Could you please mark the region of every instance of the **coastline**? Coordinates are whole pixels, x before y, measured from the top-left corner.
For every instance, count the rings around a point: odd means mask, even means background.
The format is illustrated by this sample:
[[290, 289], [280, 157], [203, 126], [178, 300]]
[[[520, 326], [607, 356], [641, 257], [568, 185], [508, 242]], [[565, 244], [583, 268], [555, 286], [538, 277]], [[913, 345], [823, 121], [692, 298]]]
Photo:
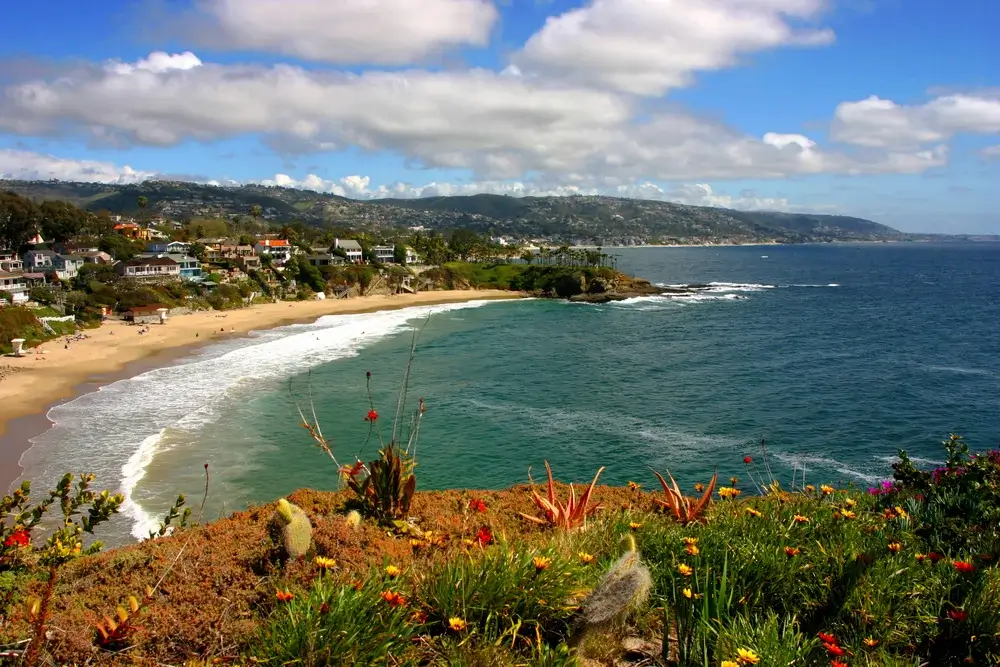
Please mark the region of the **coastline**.
[[0, 469], [0, 485], [6, 490], [22, 473], [20, 459], [30, 446], [29, 440], [48, 429], [51, 424], [46, 415], [52, 407], [116, 381], [168, 364], [201, 346], [244, 335], [252, 331], [271, 329], [291, 324], [312, 322], [325, 315], [357, 314], [419, 306], [480, 300], [516, 299], [523, 295], [501, 290], [448, 290], [386, 296], [372, 296], [341, 300], [280, 302], [227, 311], [201, 311], [169, 319], [166, 325], [150, 325], [148, 334], [138, 335], [139, 328], [116, 320], [103, 323], [99, 328], [84, 331], [91, 337], [64, 347], [63, 339], [55, 339], [39, 346], [45, 353], [36, 355], [34, 347], [26, 357], [0, 357], [0, 365], [21, 369], [0, 380]]

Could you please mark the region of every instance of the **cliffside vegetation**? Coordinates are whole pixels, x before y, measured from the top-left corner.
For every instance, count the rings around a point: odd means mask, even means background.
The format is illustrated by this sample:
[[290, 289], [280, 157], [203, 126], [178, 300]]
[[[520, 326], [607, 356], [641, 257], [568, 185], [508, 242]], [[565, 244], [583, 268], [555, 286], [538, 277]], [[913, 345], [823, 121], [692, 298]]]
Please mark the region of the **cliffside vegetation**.
[[[234, 216], [280, 224], [297, 223], [335, 230], [373, 231], [419, 227], [431, 230], [467, 229], [485, 234], [503, 234], [526, 238], [545, 238], [555, 243], [589, 243], [609, 246], [640, 243], [769, 242], [793, 243], [811, 241], [858, 240], [900, 240], [909, 237], [894, 229], [868, 220], [846, 216], [740, 211], [678, 204], [669, 202], [592, 196], [520, 198], [486, 194], [466, 196], [360, 201], [311, 191], [253, 185], [222, 187], [180, 182], [152, 181], [130, 185], [109, 185], [82, 183], [5, 181], [0, 186], [37, 200], [56, 199], [75, 204], [94, 212], [107, 211], [116, 214], [162, 216], [178, 220]], [[148, 208], [141, 212], [136, 202], [140, 196], [147, 198]]]

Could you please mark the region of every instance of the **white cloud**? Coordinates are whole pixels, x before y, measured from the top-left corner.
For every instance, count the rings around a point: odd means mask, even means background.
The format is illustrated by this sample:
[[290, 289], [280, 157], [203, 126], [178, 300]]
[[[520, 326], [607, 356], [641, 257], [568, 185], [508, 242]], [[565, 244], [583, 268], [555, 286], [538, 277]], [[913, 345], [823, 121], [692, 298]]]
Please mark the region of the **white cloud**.
[[27, 151], [8, 149], [0, 149], [0, 179], [29, 180], [52, 180], [92, 182], [115, 184], [135, 183], [155, 177], [156, 172], [137, 171], [128, 166], [120, 167], [108, 162], [68, 159]]
[[179, 54], [169, 54], [158, 51], [150, 54], [148, 58], [141, 59], [134, 64], [113, 61], [108, 64], [108, 69], [117, 74], [127, 74], [135, 70], [140, 70], [160, 74], [174, 70], [188, 70], [202, 65], [201, 60], [189, 50]]
[[943, 142], [960, 133], [990, 134], [1000, 133], [1000, 93], [987, 92], [977, 94], [954, 94], [938, 97], [924, 104], [908, 106], [874, 96], [855, 102], [844, 102], [837, 107], [831, 133], [835, 140], [871, 148], [910, 148], [929, 143]]
[[543, 28], [529, 39], [514, 61], [524, 69], [641, 95], [658, 96], [670, 89], [689, 85], [695, 72], [721, 69], [737, 64], [742, 55], [785, 46], [811, 46], [829, 44], [835, 37], [829, 29], [798, 29], [790, 22], [817, 19], [826, 3], [820, 0], [592, 0], [587, 5], [548, 19]]
[[482, 70], [432, 72], [424, 71], [348, 73], [310, 70], [287, 65], [237, 66], [203, 63], [192, 54], [156, 54], [134, 65], [99, 66], [73, 70], [51, 80], [38, 79], [6, 87], [0, 94], [0, 130], [26, 135], [71, 134], [114, 145], [172, 146], [188, 140], [207, 141], [254, 134], [281, 152], [329, 152], [351, 147], [390, 152], [424, 167], [468, 170], [480, 181], [520, 179], [531, 172], [548, 184], [606, 188], [643, 180], [668, 181], [700, 179], [773, 178], [822, 173], [915, 173], [946, 163], [947, 149], [830, 152], [802, 134], [769, 133], [758, 139], [731, 127], [668, 109], [639, 118], [635, 101], [612, 92], [557, 84], [540, 79]]
[[485, 46], [499, 13], [489, 0], [202, 0], [186, 34], [205, 44], [241, 50], [256, 50], [339, 64], [402, 65], [427, 57], [445, 49], [462, 45]]
[[988, 161], [1000, 159], [1000, 145], [993, 145], [982, 149], [980, 152], [980, 154], [983, 159]]

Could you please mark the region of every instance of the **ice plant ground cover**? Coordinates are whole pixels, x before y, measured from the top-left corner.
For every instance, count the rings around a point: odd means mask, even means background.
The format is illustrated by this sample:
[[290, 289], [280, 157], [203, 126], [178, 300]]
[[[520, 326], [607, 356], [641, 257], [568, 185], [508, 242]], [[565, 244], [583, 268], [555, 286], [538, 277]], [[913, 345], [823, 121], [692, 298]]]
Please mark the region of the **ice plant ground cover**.
[[[519, 516], [537, 509], [527, 485], [501, 491], [416, 492], [409, 513], [420, 532], [401, 533], [372, 518], [348, 519], [355, 493], [300, 491], [288, 497], [312, 520], [315, 555], [281, 564], [267, 530], [273, 506], [255, 507], [225, 519], [129, 547], [74, 558], [61, 565], [38, 657], [59, 664], [184, 664], [190, 661], [283, 664], [541, 665], [602, 664], [873, 666], [994, 665], [1000, 658], [1000, 575], [995, 501], [1000, 481], [1000, 454], [969, 455], [959, 439], [949, 439], [946, 470], [922, 473], [902, 458], [894, 479], [872, 489], [782, 488], [757, 478], [729, 484], [743, 493], [713, 498], [701, 521], [682, 526], [654, 500], [663, 496], [636, 487], [595, 487], [592, 502], [604, 505], [581, 530], [539, 526]], [[24, 660], [50, 570], [31, 566], [36, 532], [7, 523], [3, 529], [0, 583], [0, 648], [14, 664]], [[631, 563], [648, 568], [652, 588], [615, 621], [579, 633], [589, 595], [621, 560], [630, 536], [637, 546]], [[119, 607], [133, 608], [130, 598], [143, 600], [136, 622], [110, 644], [97, 627]], [[635, 477], [655, 490], [657, 478], [637, 472]], [[694, 480], [679, 480], [679, 488], [696, 496]]]

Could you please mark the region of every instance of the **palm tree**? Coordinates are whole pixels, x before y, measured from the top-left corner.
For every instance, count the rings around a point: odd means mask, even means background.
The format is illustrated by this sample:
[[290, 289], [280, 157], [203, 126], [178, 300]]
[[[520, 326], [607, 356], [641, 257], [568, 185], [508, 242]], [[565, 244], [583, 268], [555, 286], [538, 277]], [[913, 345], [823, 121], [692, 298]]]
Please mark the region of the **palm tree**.
[[148, 199], [145, 195], [140, 195], [137, 199], [137, 203], [140, 210], [140, 220], [144, 219], [144, 213], [146, 208], [148, 204]]
[[254, 218], [255, 227], [254, 231], [256, 232], [258, 227], [259, 218], [262, 213], [262, 207], [258, 204], [253, 204], [250, 208], [250, 215]]

